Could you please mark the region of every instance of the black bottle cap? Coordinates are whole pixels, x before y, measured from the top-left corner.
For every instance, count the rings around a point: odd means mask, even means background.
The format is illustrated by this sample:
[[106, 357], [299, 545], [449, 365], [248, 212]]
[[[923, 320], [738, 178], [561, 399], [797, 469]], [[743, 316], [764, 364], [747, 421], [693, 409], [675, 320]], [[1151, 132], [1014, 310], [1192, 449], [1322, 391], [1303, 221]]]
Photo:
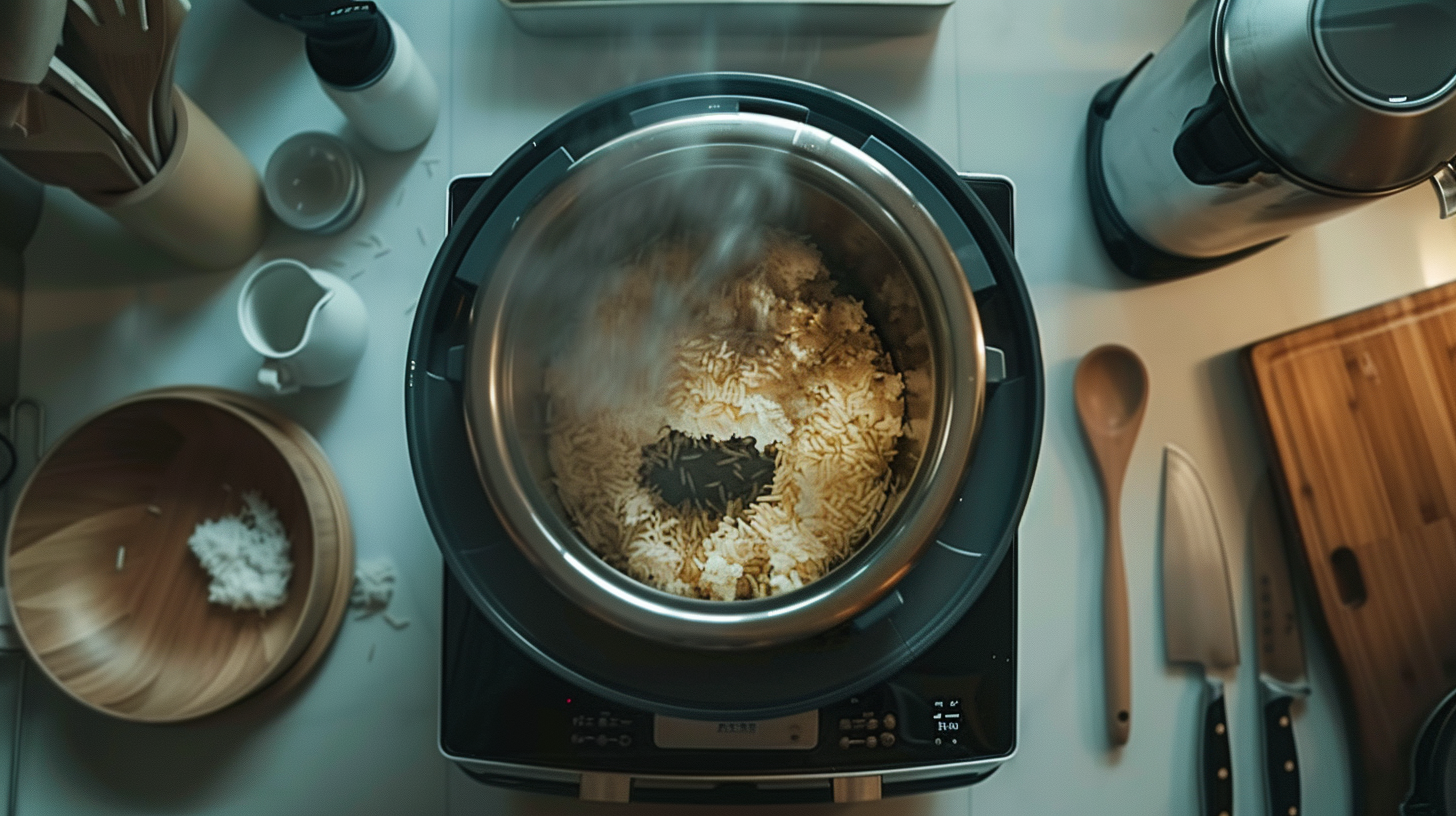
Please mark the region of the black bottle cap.
[[373, 2], [355, 2], [341, 3], [336, 0], [247, 0], [251, 5], [266, 16], [294, 27], [306, 36], [306, 51], [310, 64], [321, 80], [335, 87], [346, 90], [363, 88], [378, 80], [387, 70], [394, 56], [395, 42], [389, 21]]

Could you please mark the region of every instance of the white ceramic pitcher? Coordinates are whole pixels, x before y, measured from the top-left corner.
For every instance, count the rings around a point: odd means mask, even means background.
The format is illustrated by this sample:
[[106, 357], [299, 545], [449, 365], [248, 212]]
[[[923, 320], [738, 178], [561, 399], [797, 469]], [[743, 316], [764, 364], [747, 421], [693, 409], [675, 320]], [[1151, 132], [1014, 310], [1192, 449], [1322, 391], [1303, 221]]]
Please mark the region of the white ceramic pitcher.
[[347, 282], [333, 274], [311, 268], [295, 260], [279, 259], [260, 266], [245, 283], [238, 302], [238, 318], [244, 338], [265, 360], [257, 375], [259, 382], [281, 394], [292, 393], [305, 386], [329, 386], [350, 377], [364, 351], [367, 339], [367, 312], [361, 297]]

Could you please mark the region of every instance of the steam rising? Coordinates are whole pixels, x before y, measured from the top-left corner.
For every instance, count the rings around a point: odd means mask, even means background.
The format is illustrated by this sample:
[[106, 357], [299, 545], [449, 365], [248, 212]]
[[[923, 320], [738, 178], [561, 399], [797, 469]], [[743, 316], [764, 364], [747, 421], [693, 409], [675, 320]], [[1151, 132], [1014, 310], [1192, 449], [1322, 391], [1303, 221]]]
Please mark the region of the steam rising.
[[[568, 378], [582, 407], [612, 409], [659, 396], [670, 374], [678, 341], [689, 322], [711, 305], [734, 275], [748, 268], [763, 251], [768, 230], [795, 223], [800, 203], [779, 155], [765, 150], [762, 159], [749, 163], [716, 159], [711, 148], [677, 150], [667, 171], [624, 190], [612, 168], [599, 168], [582, 195], [541, 242], [549, 248], [531, 263], [542, 283], [553, 288], [554, 319], [561, 322], [551, 357], [557, 361], [556, 375]], [[639, 307], [628, 321], [602, 312], [602, 300], [631, 286], [642, 290], [634, 301]], [[681, 247], [682, 269], [643, 268], [646, 249], [666, 243]]]

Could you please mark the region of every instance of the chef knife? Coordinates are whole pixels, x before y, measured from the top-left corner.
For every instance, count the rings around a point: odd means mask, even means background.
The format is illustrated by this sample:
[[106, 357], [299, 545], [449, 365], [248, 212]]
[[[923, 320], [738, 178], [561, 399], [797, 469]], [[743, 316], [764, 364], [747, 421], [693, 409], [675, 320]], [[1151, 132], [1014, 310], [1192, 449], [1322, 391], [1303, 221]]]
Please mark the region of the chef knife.
[[1302, 641], [1279, 519], [1275, 507], [1271, 481], [1266, 478], [1258, 488], [1251, 513], [1250, 530], [1255, 562], [1255, 599], [1258, 660], [1265, 753], [1266, 783], [1271, 816], [1299, 816], [1301, 793], [1296, 748], [1290, 710], [1293, 698], [1309, 694]]
[[1209, 496], [1202, 478], [1188, 454], [1170, 443], [1165, 449], [1164, 506], [1162, 538], [1164, 627], [1168, 661], [1198, 665], [1204, 670], [1203, 721], [1201, 750], [1200, 783], [1204, 816], [1231, 816], [1233, 805], [1232, 770], [1222, 680], [1211, 672], [1233, 668], [1239, 661], [1232, 597], [1223, 544]]

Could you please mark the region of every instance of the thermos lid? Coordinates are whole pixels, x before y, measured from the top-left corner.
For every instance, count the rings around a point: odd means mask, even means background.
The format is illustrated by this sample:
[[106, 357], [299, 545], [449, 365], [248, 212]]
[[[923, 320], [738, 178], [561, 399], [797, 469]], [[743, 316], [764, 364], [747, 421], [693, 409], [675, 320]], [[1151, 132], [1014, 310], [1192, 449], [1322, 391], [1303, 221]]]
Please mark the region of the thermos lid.
[[388, 19], [373, 2], [350, 2], [346, 0], [247, 0], [256, 10], [273, 19], [291, 26], [306, 35], [306, 51], [311, 66], [322, 81], [343, 90], [358, 90], [373, 84], [387, 71], [394, 56], [395, 43]]
[[1321, 55], [1335, 77], [1356, 95], [1379, 107], [1415, 108], [1435, 100], [1450, 91], [1456, 79], [1456, 8], [1449, 1], [1423, 0], [1321, 0], [1314, 9], [1313, 28]]
[[1292, 177], [1329, 192], [1360, 195], [1391, 192], [1427, 180], [1456, 153], [1456, 4], [1451, 0], [1220, 0], [1214, 31], [1219, 73], [1234, 107], [1257, 143]]

